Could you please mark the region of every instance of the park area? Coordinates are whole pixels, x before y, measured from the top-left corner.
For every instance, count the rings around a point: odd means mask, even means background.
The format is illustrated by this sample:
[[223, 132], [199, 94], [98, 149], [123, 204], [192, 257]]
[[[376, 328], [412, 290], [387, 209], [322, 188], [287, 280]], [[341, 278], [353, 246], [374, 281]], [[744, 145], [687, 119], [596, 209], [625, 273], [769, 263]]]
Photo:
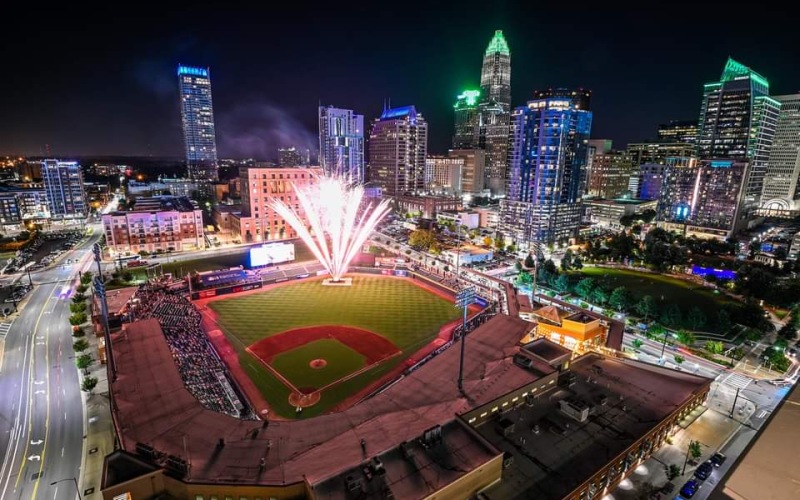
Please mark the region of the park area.
[[630, 270], [599, 267], [584, 267], [581, 271], [582, 277], [590, 277], [598, 284], [610, 290], [614, 290], [618, 287], [625, 287], [636, 300], [641, 300], [646, 294], [653, 298], [660, 312], [673, 305], [678, 307], [684, 319], [690, 312], [695, 307], [701, 311], [706, 318], [705, 325], [701, 330], [713, 332], [717, 332], [718, 323], [716, 319], [722, 306], [734, 303], [731, 299], [720, 293], [699, 284], [674, 278], [660, 274], [639, 272]]
[[415, 352], [437, 339], [443, 326], [459, 318], [460, 312], [450, 299], [417, 284], [414, 280], [402, 278], [354, 275], [352, 286], [323, 286], [320, 280], [306, 280], [279, 285], [263, 292], [211, 301], [208, 305], [229, 342], [238, 352], [240, 365], [266, 399], [274, 413], [286, 418], [295, 418], [299, 394], [304, 408], [300, 417], [306, 418], [330, 411], [389, 373]]

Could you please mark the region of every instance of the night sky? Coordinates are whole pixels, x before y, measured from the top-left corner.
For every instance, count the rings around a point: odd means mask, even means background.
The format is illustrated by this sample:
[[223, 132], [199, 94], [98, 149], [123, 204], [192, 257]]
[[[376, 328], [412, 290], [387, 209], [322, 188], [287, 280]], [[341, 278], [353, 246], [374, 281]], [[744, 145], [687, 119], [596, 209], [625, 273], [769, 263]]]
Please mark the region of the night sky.
[[430, 123], [429, 151], [446, 152], [453, 129], [452, 102], [461, 89], [478, 86], [483, 53], [495, 29], [503, 29], [512, 52], [512, 104], [523, 105], [535, 89], [556, 86], [582, 86], [593, 90], [593, 138], [611, 138], [620, 149], [629, 142], [654, 137], [657, 125], [671, 119], [696, 119], [704, 83], [718, 79], [728, 54], [770, 79], [772, 95], [800, 92], [800, 67], [797, 63], [800, 33], [791, 17], [729, 7], [721, 16], [712, 8], [649, 6], [647, 11], [565, 2], [563, 9], [541, 8], [542, 2], [486, 2], [381, 2], [403, 10], [382, 11], [372, 2], [327, 2], [324, 9], [300, 2], [263, 2], [262, 10], [204, 12], [199, 3], [183, 2], [184, 10], [127, 9], [119, 12], [38, 9], [28, 15], [6, 19], [0, 34], [3, 91], [0, 95], [0, 153], [41, 155], [47, 143], [53, 156], [88, 155], [182, 156], [183, 152], [176, 70], [177, 63], [211, 66], [219, 157], [275, 158], [277, 146], [295, 144], [316, 149], [316, 109], [318, 102], [353, 108], [370, 120], [378, 115], [386, 98], [394, 105], [415, 104]]

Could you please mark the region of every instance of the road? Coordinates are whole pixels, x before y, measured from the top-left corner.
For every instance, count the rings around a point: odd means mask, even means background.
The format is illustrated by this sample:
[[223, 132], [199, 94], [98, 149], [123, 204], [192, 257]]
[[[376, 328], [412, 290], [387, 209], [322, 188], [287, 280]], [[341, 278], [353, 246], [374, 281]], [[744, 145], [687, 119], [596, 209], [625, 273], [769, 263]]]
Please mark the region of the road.
[[[79, 260], [77, 264], [55, 266], [32, 274], [34, 288], [27, 296], [18, 313], [7, 318], [0, 328], [0, 338], [4, 343], [0, 367], [0, 451], [4, 457], [0, 472], [0, 499], [33, 499], [74, 500], [77, 493], [71, 478], [79, 478], [84, 434], [84, 412], [78, 372], [75, 366], [71, 332], [68, 321], [70, 297], [61, 295], [65, 287], [75, 288], [78, 270], [88, 269], [91, 264], [91, 247], [101, 236], [99, 230], [63, 256]], [[51, 487], [51, 482], [69, 479]]]

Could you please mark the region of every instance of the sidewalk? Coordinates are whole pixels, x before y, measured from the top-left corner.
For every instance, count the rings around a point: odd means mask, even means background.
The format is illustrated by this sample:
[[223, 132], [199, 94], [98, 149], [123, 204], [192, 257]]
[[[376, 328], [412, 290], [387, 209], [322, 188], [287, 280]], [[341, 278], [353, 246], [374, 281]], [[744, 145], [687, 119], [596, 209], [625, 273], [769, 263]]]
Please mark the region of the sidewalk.
[[[688, 446], [691, 441], [700, 441], [703, 454], [697, 464], [708, 459], [729, 440], [740, 427], [740, 423], [716, 411], [706, 408], [702, 414], [691, 421], [692, 416], [687, 417], [688, 426], [676, 432], [672, 438], [672, 444], [665, 444], [648, 459], [635, 469], [633, 473], [615, 490], [609, 495], [615, 500], [634, 500], [642, 497], [646, 492], [655, 491], [667, 483], [666, 468], [673, 463], [682, 469], [687, 457]], [[693, 476], [696, 465], [687, 464], [684, 474], [673, 479], [674, 491], [668, 496], [662, 494], [661, 498], [671, 498], [675, 496], [684, 483]]]
[[[100, 492], [103, 474], [104, 457], [115, 450], [115, 433], [110, 408], [110, 396], [108, 386], [108, 374], [107, 365], [96, 362], [89, 368], [89, 374], [98, 380], [97, 385], [91, 395], [81, 391], [85, 411], [84, 430], [84, 443], [81, 462], [79, 482], [81, 494], [84, 499], [101, 498]], [[89, 351], [97, 358], [97, 346], [102, 337], [96, 337], [92, 334], [87, 333], [86, 338], [91, 346]], [[85, 376], [80, 372], [80, 381]]]

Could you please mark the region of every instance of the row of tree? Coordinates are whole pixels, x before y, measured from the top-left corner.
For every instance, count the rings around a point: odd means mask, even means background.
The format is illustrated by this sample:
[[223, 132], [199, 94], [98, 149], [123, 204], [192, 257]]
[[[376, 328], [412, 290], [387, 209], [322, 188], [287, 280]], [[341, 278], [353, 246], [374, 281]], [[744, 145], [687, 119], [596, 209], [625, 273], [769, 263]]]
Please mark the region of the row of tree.
[[88, 321], [87, 308], [87, 298], [86, 293], [93, 278], [91, 273], [84, 273], [80, 279], [80, 283], [76, 289], [76, 293], [72, 298], [70, 309], [71, 314], [69, 321], [73, 331], [72, 335], [77, 339], [73, 344], [73, 348], [76, 353], [75, 363], [78, 368], [83, 371], [84, 377], [81, 383], [81, 389], [85, 392], [92, 393], [98, 382], [97, 378], [88, 375], [88, 368], [94, 363], [94, 359], [91, 354], [87, 352], [90, 346], [89, 342], [85, 338], [85, 332], [82, 325]]

